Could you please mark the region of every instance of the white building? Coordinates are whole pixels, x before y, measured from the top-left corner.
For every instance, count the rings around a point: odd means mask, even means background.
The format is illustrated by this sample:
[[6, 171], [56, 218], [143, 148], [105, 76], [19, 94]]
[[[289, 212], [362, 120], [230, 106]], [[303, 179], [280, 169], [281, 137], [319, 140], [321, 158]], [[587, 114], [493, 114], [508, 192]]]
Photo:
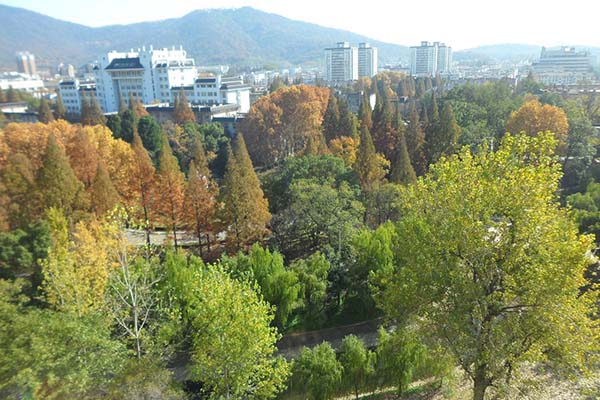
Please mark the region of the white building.
[[452, 58], [452, 51], [451, 47], [447, 46], [443, 43], [438, 42], [430, 43], [426, 41], [422, 41], [420, 46], [411, 46], [411, 74], [413, 75], [432, 76], [438, 74], [442, 74], [451, 72]]
[[222, 77], [219, 75], [212, 77], [197, 78], [193, 85], [186, 85], [171, 88], [171, 101], [175, 101], [174, 100], [182, 90], [184, 92], [189, 102], [194, 105], [202, 105], [209, 106], [229, 104], [238, 104], [240, 113], [247, 113], [250, 108], [250, 93], [251, 87], [243, 83], [242, 77]]
[[16, 54], [17, 71], [24, 74], [29, 75], [37, 75], [37, 71], [35, 59], [34, 55], [28, 52], [20, 52]]
[[358, 52], [358, 77], [371, 77], [377, 74], [378, 70], [378, 51], [376, 47], [372, 47], [369, 43], [359, 43]]
[[593, 79], [592, 55], [586, 51], [578, 51], [573, 47], [563, 47], [557, 50], [549, 50], [543, 47], [541, 53], [540, 59], [533, 63], [532, 67], [534, 75], [539, 82], [549, 85], [573, 85], [583, 81], [588, 81]]
[[44, 82], [40, 79], [34, 78], [29, 74], [13, 72], [8, 72], [0, 74], [0, 88], [5, 91], [11, 87], [15, 90], [26, 91], [32, 94], [36, 97], [40, 97], [42, 92], [44, 91]]
[[82, 83], [77, 79], [71, 80], [61, 81], [58, 86], [59, 91], [64, 106], [68, 114], [81, 114], [81, 102], [84, 94], [89, 100], [90, 96], [96, 96], [96, 85], [90, 82]]
[[351, 47], [348, 42], [339, 42], [336, 47], [325, 49], [325, 71], [326, 69], [325, 78], [328, 82], [346, 82], [356, 80], [358, 79], [358, 49], [355, 47]]

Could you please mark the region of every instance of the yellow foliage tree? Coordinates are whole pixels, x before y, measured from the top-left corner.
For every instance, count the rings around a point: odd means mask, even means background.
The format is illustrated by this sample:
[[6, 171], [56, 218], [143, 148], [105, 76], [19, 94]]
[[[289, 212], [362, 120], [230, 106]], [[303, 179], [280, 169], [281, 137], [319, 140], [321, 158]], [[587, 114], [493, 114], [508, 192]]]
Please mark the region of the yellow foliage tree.
[[329, 145], [331, 153], [335, 156], [341, 158], [344, 162], [346, 166], [351, 167], [353, 166], [356, 160], [359, 140], [353, 138], [348, 136], [341, 136], [330, 141]]

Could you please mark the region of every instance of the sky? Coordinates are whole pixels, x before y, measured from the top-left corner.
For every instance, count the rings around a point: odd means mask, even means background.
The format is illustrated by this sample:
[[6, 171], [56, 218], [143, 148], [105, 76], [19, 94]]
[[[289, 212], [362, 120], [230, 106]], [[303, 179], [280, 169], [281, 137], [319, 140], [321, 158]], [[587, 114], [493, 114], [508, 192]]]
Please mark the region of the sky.
[[431, 0], [427, 1], [401, 0], [219, 0], [0, 0], [1, 4], [25, 8], [60, 19], [95, 27], [114, 24], [123, 24], [180, 17], [196, 9], [217, 8], [233, 8], [248, 6], [294, 19], [351, 31], [377, 40], [404, 45], [415, 45], [424, 40], [445, 42], [456, 50], [472, 48], [482, 45], [508, 43], [520, 43], [549, 46], [568, 45], [579, 45], [600, 47], [600, 0], [503, 0], [499, 1], [479, 0]]

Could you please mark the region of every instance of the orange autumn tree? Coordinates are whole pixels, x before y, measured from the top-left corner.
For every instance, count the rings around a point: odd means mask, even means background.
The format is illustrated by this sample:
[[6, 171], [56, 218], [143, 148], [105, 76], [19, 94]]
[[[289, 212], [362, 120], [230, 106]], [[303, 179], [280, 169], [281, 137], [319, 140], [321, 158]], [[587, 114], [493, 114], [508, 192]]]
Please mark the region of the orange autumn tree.
[[[295, 85], [288, 87], [283, 87], [267, 96], [262, 97], [251, 107], [250, 111], [242, 123], [240, 129], [247, 143], [249, 153], [255, 165], [270, 167], [286, 158], [303, 152], [308, 144], [324, 143], [321, 127], [330, 94], [330, 89], [303, 85]], [[326, 151], [326, 147], [320, 146], [321, 150]]]
[[200, 255], [203, 255], [202, 237], [205, 232], [207, 243], [207, 251], [210, 252], [210, 231], [212, 228], [214, 216], [216, 208], [216, 197], [218, 193], [218, 187], [212, 179], [204, 147], [200, 139], [196, 140], [194, 157], [190, 163], [188, 177], [185, 190], [184, 219], [184, 223], [187, 229], [194, 232], [198, 240]]
[[134, 205], [134, 209], [140, 210], [144, 228], [146, 233], [146, 242], [150, 245], [150, 233], [151, 217], [150, 213], [154, 203], [154, 198], [156, 183], [155, 169], [148, 153], [143, 146], [141, 139], [135, 131], [132, 147], [134, 155], [131, 180], [132, 196], [135, 200]]
[[167, 138], [164, 137], [159, 162], [159, 166], [157, 174], [157, 182], [155, 202], [155, 209], [159, 215], [162, 223], [169, 227], [172, 231], [175, 248], [178, 247], [177, 229], [181, 227], [183, 212], [183, 208], [185, 185], [185, 178], [179, 167], [177, 160], [172, 151]]
[[559, 145], [557, 150], [560, 154], [565, 148], [569, 127], [567, 115], [562, 108], [546, 104], [542, 105], [536, 97], [527, 101], [517, 110], [512, 113], [507, 122], [506, 127], [506, 131], [516, 134], [523, 132], [530, 136], [536, 136], [541, 132], [549, 131], [554, 133], [559, 141]]

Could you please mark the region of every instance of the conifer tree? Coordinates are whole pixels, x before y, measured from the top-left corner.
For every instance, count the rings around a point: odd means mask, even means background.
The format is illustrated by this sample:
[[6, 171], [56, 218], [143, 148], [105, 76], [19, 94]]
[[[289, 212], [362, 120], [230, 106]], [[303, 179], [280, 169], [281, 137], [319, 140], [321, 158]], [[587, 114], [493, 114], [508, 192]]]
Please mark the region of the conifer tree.
[[119, 114], [112, 114], [107, 117], [107, 124], [106, 122], [107, 127], [111, 130], [112, 134], [112, 135], [115, 139], [119, 139], [122, 137], [121, 134], [121, 130], [122, 122], [121, 118]]
[[170, 229], [172, 230], [175, 248], [178, 248], [177, 230], [180, 225], [183, 214], [183, 206], [185, 186], [185, 178], [179, 167], [177, 160], [172, 151], [167, 138], [164, 136], [162, 145], [157, 176], [157, 194], [156, 198], [157, 202], [155, 207], [161, 216], [164, 223], [169, 225]]
[[121, 116], [122, 116], [124, 112], [128, 109], [128, 107], [124, 99], [119, 92], [119, 102], [118, 115]]
[[406, 142], [409, 155], [417, 175], [421, 176], [425, 174], [427, 166], [427, 161], [425, 151], [425, 134], [421, 126], [416, 106], [412, 106], [410, 111], [409, 118], [409, 122], [406, 134]]
[[189, 105], [185, 92], [182, 89], [178, 94], [176, 100], [174, 104], [173, 117], [175, 123], [179, 124], [183, 124], [188, 121], [192, 122], [196, 122], [196, 118], [193, 111]]
[[398, 141], [395, 152], [395, 156], [391, 164], [390, 179], [392, 183], [407, 185], [412, 184], [416, 182], [416, 176], [415, 171], [412, 165], [408, 151], [404, 133], [400, 132], [398, 135]]
[[54, 117], [51, 111], [46, 98], [42, 97], [41, 99], [39, 108], [38, 113], [38, 120], [41, 122], [46, 124], [50, 122], [54, 121]]
[[327, 107], [323, 117], [322, 127], [322, 131], [326, 141], [328, 143], [332, 140], [338, 137], [340, 132], [340, 112], [338, 108], [338, 102], [336, 97], [332, 91], [329, 96]]
[[354, 114], [350, 110], [347, 101], [344, 99], [340, 99], [338, 102], [339, 113], [340, 117], [339, 128], [339, 132], [340, 136], [346, 136], [354, 138], [358, 138], [358, 123]]
[[132, 186], [134, 187], [138, 198], [138, 202], [143, 214], [144, 224], [147, 244], [150, 244], [150, 214], [154, 200], [156, 178], [154, 166], [147, 151], [146, 151], [138, 134], [134, 131], [132, 148], [135, 154], [132, 178], [133, 182]]
[[42, 160], [42, 165], [38, 171], [36, 179], [37, 202], [40, 214], [51, 207], [62, 209], [66, 216], [72, 215], [73, 211], [86, 208], [87, 199], [85, 193], [83, 184], [79, 181], [70, 165], [66, 154], [62, 146], [58, 144], [55, 136], [52, 132], [48, 137], [45, 155]]
[[119, 195], [102, 161], [98, 162], [96, 175], [90, 188], [91, 196], [91, 206], [93, 211], [100, 217], [110, 211], [119, 203], [120, 199]]
[[92, 184], [97, 172], [97, 166], [99, 159], [97, 148], [93, 144], [87, 131], [82, 129], [78, 131], [68, 144], [68, 153], [70, 164], [79, 180], [83, 183], [87, 190]]
[[377, 156], [370, 132], [365, 125], [361, 127], [360, 143], [358, 148], [357, 155], [353, 168], [358, 177], [364, 192], [369, 193], [373, 191], [379, 184], [381, 180], [385, 176], [385, 172], [382, 168]]
[[396, 134], [394, 127], [394, 117], [389, 103], [382, 95], [378, 106], [377, 104], [373, 115], [373, 128], [372, 139], [377, 152], [383, 154], [386, 159], [391, 160], [394, 155], [394, 149], [397, 141]]
[[90, 125], [101, 125], [105, 126], [106, 124], [106, 119], [99, 105], [95, 96], [96, 95], [92, 95], [91, 94], [89, 103], [90, 105], [90, 109], [92, 117], [92, 124]]
[[54, 114], [56, 119], [64, 119], [66, 115], [66, 110], [64, 106], [60, 92], [58, 92], [57, 95], [55, 106]]
[[237, 252], [245, 245], [262, 238], [266, 230], [266, 224], [271, 220], [271, 215], [268, 210], [268, 203], [265, 197], [247, 151], [242, 135], [238, 134], [233, 143], [233, 150], [228, 147], [226, 170], [221, 193], [221, 199], [224, 204], [220, 211], [220, 219], [227, 236], [228, 247]]
[[421, 107], [420, 119], [420, 123], [423, 130], [424, 131], [428, 128], [429, 122], [428, 112], [426, 107], [424, 106]]
[[372, 118], [372, 111], [370, 101], [369, 94], [365, 91], [363, 94], [359, 110], [359, 114], [358, 114], [361, 126], [364, 125], [371, 131], [373, 125]]
[[10, 103], [17, 102], [21, 101], [21, 97], [18, 91], [17, 91], [11, 86], [9, 86], [9, 87], [6, 94], [6, 101]]
[[4, 103], [8, 101], [7, 100], [6, 95], [1, 87], [0, 88], [0, 103]]
[[438, 134], [441, 143], [443, 143], [443, 151], [440, 153], [447, 156], [453, 154], [457, 149], [457, 144], [461, 131], [460, 127], [457, 122], [454, 116], [453, 110], [449, 102], [445, 102], [442, 108], [442, 112], [440, 118], [440, 124]]
[[134, 139], [134, 135], [137, 134], [137, 120], [133, 111], [126, 109], [121, 116], [121, 122], [120, 135], [121, 139], [128, 143], [132, 143]]
[[80, 116], [80, 123], [83, 125], [91, 125], [91, 114], [90, 105], [88, 100], [88, 96], [83, 91], [81, 94]]
[[135, 115], [137, 120], [145, 116], [148, 116], [149, 114], [146, 110], [141, 101], [139, 97], [133, 96], [131, 92], [130, 91], [129, 98], [129, 108]]
[[444, 152], [444, 143], [439, 134], [440, 124], [439, 108], [437, 102], [435, 94], [432, 92], [431, 100], [427, 114], [428, 114], [428, 123], [425, 130], [426, 138], [426, 144], [428, 163], [429, 164], [435, 163]]

